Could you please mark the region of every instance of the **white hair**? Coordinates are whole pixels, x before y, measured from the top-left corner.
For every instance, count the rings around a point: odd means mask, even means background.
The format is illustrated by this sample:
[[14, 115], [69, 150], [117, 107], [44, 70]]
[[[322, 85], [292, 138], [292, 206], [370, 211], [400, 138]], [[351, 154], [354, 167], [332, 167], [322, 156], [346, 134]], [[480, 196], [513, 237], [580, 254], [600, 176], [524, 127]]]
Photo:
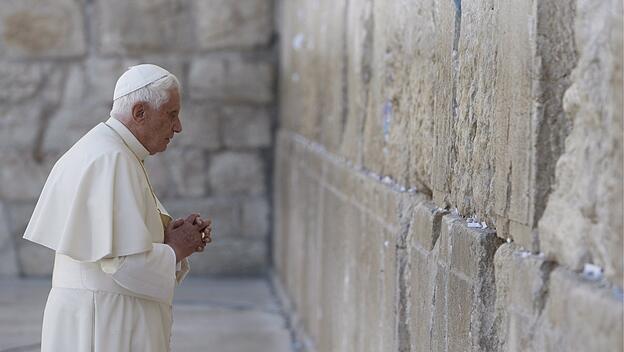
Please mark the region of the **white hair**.
[[178, 89], [178, 93], [180, 90], [180, 85], [178, 80], [173, 74], [169, 74], [135, 91], [114, 100], [110, 115], [115, 116], [130, 114], [133, 106], [137, 103], [142, 102], [149, 104], [153, 109], [157, 109], [169, 99], [169, 91], [172, 89]]

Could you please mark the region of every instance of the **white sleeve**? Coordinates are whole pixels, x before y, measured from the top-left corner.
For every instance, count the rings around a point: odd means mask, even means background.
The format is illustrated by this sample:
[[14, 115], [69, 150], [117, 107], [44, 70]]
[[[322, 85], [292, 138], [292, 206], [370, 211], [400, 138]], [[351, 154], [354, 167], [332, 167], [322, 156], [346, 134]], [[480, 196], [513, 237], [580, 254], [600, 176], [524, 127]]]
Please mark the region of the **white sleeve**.
[[190, 266], [187, 258], [184, 258], [184, 259], [177, 263], [176, 270], [176, 280], [179, 285], [184, 279], [189, 272], [190, 270]]
[[[100, 266], [105, 273], [110, 274], [114, 281], [123, 287], [138, 294], [152, 298], [165, 302], [171, 302], [176, 282], [182, 281], [178, 277], [181, 271], [177, 271], [176, 259], [174, 250], [169, 245], [158, 243], [154, 243], [151, 251], [131, 255], [100, 260]], [[181, 269], [184, 269], [184, 261], [181, 261]]]

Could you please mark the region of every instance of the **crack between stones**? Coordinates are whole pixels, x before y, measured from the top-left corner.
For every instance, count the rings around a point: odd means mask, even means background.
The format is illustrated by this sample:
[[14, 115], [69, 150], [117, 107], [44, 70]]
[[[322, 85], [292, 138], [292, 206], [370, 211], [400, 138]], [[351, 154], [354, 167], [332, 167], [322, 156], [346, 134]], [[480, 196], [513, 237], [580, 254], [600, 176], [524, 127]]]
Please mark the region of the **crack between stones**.
[[540, 279], [543, 281], [538, 291], [535, 296], [534, 302], [534, 308], [538, 313], [538, 317], [542, 315], [548, 296], [549, 292], [550, 278], [552, 273], [556, 267], [557, 263], [553, 261], [544, 261], [540, 266]]

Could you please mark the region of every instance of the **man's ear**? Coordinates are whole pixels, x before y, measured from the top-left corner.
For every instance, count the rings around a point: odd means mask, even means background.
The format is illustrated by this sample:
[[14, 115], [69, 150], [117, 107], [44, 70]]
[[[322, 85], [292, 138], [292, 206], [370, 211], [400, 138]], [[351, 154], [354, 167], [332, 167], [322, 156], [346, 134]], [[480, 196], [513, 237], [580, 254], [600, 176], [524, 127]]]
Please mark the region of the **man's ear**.
[[134, 121], [138, 123], [142, 123], [145, 119], [145, 107], [144, 103], [140, 102], [137, 102], [132, 108], [132, 117]]

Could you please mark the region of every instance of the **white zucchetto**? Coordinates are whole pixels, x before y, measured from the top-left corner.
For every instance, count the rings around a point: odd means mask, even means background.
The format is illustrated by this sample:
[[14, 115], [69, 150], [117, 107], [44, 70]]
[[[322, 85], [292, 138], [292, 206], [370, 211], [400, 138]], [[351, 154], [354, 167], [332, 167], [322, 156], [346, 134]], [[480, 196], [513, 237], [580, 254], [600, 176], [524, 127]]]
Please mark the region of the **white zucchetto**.
[[129, 67], [128, 70], [121, 75], [116, 84], [114, 91], [113, 100], [115, 100], [146, 86], [170, 74], [168, 71], [156, 65], [150, 64], [141, 64], [139, 65]]

